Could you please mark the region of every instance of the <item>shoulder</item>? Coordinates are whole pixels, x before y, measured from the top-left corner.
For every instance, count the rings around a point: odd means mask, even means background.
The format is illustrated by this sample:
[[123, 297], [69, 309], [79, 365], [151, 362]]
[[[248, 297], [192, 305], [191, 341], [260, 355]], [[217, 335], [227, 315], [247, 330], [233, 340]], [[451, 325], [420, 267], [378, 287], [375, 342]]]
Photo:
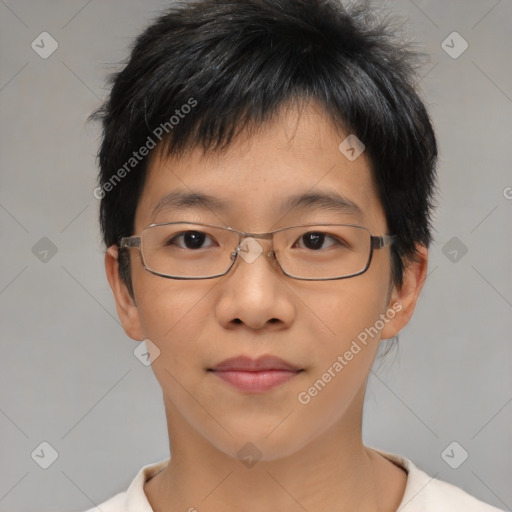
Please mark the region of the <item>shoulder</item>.
[[125, 491], [119, 493], [102, 503], [96, 506], [85, 511], [86, 512], [125, 512], [127, 509], [127, 492]]
[[420, 469], [410, 460], [402, 456], [372, 448], [390, 461], [403, 468], [408, 474], [406, 487], [398, 512], [503, 512], [498, 509], [479, 500], [453, 484], [432, 477]]
[[169, 458], [150, 464], [142, 467], [138, 472], [126, 491], [120, 492], [109, 499], [98, 505], [85, 511], [86, 512], [153, 512], [144, 490], [144, 484], [150, 479], [167, 466]]
[[[440, 512], [500, 512], [498, 509], [477, 499], [460, 488], [446, 482], [433, 478], [431, 488], [426, 491], [426, 500], [432, 510]], [[403, 512], [407, 512], [406, 507]]]

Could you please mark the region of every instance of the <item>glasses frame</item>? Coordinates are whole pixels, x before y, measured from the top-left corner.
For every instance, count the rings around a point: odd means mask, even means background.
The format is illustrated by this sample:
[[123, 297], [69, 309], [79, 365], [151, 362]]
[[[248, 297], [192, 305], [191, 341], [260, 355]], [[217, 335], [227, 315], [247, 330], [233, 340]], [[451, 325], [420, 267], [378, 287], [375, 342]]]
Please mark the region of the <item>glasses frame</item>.
[[[346, 279], [360, 275], [367, 271], [372, 261], [374, 249], [381, 249], [394, 243], [397, 239], [397, 235], [372, 235], [368, 228], [359, 225], [340, 223], [323, 223], [305, 224], [280, 228], [271, 232], [261, 233], [253, 233], [236, 230], [232, 228], [204, 223], [181, 221], [158, 223], [151, 224], [142, 229], [140, 236], [121, 237], [118, 245], [120, 249], [138, 248], [144, 268], [152, 274], [165, 278], [181, 280], [190, 280], [211, 279], [224, 276], [232, 269], [238, 259], [241, 248], [242, 240], [248, 238], [271, 239], [273, 247], [273, 234], [286, 230], [299, 227], [320, 226], [344, 226], [360, 228], [368, 232], [371, 241], [370, 246], [370, 252], [366, 265], [363, 270], [346, 276], [327, 278], [306, 278], [298, 277], [288, 273], [282, 268], [277, 256], [273, 249], [268, 252], [267, 256], [273, 256], [283, 274], [294, 279], [312, 281], [322, 281]], [[142, 247], [142, 235], [144, 231], [155, 226], [173, 225], [176, 224], [187, 224], [222, 229], [238, 234], [239, 238], [236, 250], [230, 254], [232, 262], [225, 272], [211, 276], [203, 277], [194, 277], [172, 276], [155, 271], [149, 268], [146, 263]]]

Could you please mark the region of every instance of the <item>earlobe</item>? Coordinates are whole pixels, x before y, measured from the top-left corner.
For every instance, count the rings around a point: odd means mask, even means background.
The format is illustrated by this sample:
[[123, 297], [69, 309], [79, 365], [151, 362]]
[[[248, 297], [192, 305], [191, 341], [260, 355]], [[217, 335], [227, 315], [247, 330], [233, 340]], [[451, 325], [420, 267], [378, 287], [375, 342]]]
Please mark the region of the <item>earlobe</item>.
[[426, 279], [428, 264], [428, 249], [423, 245], [417, 244], [417, 261], [408, 261], [405, 266], [402, 286], [398, 288], [394, 285], [386, 314], [390, 313], [389, 317], [394, 316], [385, 326], [381, 332], [381, 338], [386, 339], [391, 338], [398, 334], [407, 324], [412, 316], [414, 311], [420, 294]]
[[120, 277], [118, 258], [118, 246], [112, 245], [107, 250], [105, 256], [105, 267], [107, 278], [111, 288], [114, 298], [118, 315], [124, 330], [129, 337], [137, 341], [142, 341], [144, 337], [142, 332], [138, 309], [125, 284]]

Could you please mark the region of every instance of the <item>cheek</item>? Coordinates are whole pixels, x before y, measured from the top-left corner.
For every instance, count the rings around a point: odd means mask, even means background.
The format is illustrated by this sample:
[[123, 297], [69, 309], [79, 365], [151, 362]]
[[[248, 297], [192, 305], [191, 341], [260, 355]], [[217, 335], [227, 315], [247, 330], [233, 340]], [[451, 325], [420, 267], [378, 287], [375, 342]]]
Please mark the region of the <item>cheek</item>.
[[311, 349], [311, 365], [308, 376], [296, 397], [298, 407], [297, 412], [302, 416], [305, 425], [309, 423], [312, 437], [342, 418], [355, 400], [363, 400], [365, 384], [378, 348], [381, 329], [374, 326], [385, 309], [386, 288], [370, 276], [362, 275], [352, 280], [340, 281], [338, 286], [324, 286], [313, 293], [309, 294], [307, 303], [315, 314], [310, 315], [309, 328], [312, 338], [316, 340]]
[[164, 341], [175, 333], [183, 329], [191, 329], [201, 323], [201, 300], [207, 293], [209, 288], [205, 285], [205, 281], [183, 281], [165, 278], [153, 275], [143, 269], [133, 273], [134, 292], [142, 328], [147, 338]]
[[145, 282], [135, 291], [138, 304], [139, 317], [143, 333], [146, 339], [150, 339], [160, 350], [160, 356], [153, 365], [155, 372], [160, 368], [165, 367], [171, 372], [180, 371], [189, 363], [201, 364], [201, 349], [197, 341], [206, 338], [204, 331], [209, 324], [207, 320], [212, 308], [207, 299], [208, 293], [213, 284], [205, 281], [187, 281], [171, 280], [148, 274], [144, 278]]
[[322, 359], [341, 353], [349, 348], [352, 341], [359, 337], [364, 340], [364, 333], [376, 323], [380, 314], [385, 312], [387, 288], [383, 279], [377, 279], [369, 273], [350, 279], [323, 283], [321, 285], [298, 294], [307, 307], [303, 312], [308, 318], [309, 330], [320, 342], [315, 345], [315, 351]]
[[210, 284], [188, 281], [187, 283], [153, 276], [162, 282], [148, 282], [140, 301], [139, 313], [144, 336], [157, 346], [160, 352], [151, 365], [154, 374], [162, 389], [165, 399], [172, 408], [188, 418], [188, 422], [192, 424], [197, 417], [205, 422], [204, 413], [192, 397], [202, 397], [201, 386], [201, 373], [206, 365], [208, 347], [201, 346], [201, 340], [208, 340], [208, 331], [212, 326], [207, 320], [212, 308], [208, 304], [207, 296]]

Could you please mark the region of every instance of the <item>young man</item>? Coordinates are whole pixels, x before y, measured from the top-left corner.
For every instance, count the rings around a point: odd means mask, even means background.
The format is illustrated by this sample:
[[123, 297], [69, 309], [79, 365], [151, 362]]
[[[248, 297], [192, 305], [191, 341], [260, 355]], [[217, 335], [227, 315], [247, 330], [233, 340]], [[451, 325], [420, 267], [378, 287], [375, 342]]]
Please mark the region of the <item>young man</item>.
[[146, 343], [155, 376], [162, 387], [168, 427], [171, 458], [143, 467], [129, 488], [99, 506], [103, 512], [258, 511], [344, 510], [362, 512], [423, 511], [496, 511], [452, 485], [432, 479], [406, 458], [366, 447], [362, 441], [362, 412], [367, 379], [381, 340], [393, 338], [410, 320], [426, 276], [435, 183], [436, 140], [426, 109], [414, 90], [415, 53], [392, 37], [390, 28], [374, 22], [364, 8], [346, 9], [335, 0], [205, 0], [176, 4], [138, 37], [127, 66], [114, 77], [111, 95], [95, 117], [103, 119], [103, 140], [99, 154], [100, 168], [101, 223], [107, 250], [104, 264], [126, 335]]

